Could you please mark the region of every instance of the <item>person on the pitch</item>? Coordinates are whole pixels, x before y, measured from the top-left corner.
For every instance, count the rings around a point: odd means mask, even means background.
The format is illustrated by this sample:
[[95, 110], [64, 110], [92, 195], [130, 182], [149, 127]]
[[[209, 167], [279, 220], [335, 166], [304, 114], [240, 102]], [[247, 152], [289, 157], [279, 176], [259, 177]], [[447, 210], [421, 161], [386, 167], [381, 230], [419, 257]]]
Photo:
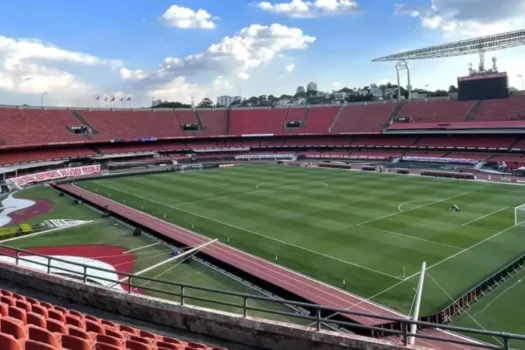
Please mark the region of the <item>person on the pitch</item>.
[[454, 211], [459, 212], [460, 210], [459, 206], [458, 206], [455, 204], [454, 203], [450, 209], [452, 211]]

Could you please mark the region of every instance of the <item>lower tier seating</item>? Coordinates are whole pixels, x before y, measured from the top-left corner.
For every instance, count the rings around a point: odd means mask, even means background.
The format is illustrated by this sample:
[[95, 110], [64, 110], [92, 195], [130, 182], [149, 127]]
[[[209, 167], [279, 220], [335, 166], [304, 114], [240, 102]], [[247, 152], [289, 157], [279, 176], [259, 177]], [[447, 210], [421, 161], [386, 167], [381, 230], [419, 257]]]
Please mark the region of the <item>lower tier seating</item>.
[[5, 350], [147, 350], [226, 350], [221, 348], [212, 348], [200, 343], [183, 341], [179, 339], [163, 336], [106, 320], [76, 311], [57, 306], [5, 290], [0, 289], [0, 349]]

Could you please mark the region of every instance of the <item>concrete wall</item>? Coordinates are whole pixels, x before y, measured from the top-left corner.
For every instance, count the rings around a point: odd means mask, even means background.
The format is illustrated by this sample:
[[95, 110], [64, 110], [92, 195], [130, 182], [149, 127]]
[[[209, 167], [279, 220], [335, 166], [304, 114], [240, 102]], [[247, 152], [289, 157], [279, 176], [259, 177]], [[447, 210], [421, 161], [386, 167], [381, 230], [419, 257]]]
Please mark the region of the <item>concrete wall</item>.
[[[128, 294], [114, 290], [110, 290], [96, 285], [87, 285], [71, 279], [45, 274], [37, 271], [25, 269], [12, 265], [0, 263], [0, 278], [85, 305], [155, 324], [202, 334], [251, 346], [265, 349], [284, 350], [316, 349], [321, 350], [357, 349], [382, 350], [406, 349], [405, 347], [393, 346], [384, 341], [353, 335], [349, 335], [326, 331], [315, 332], [309, 328], [255, 318], [250, 317], [244, 318], [238, 315], [190, 306], [182, 306], [176, 303], [154, 298]], [[424, 349], [420, 347], [412, 347], [416, 349]]]

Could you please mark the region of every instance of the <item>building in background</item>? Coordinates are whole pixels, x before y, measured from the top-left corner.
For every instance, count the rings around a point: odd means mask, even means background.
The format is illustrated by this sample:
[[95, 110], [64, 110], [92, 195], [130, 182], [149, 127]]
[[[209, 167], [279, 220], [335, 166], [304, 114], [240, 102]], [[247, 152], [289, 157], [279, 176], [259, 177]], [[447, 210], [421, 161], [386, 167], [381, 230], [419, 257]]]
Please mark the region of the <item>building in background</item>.
[[228, 107], [234, 102], [237, 97], [227, 96], [220, 96], [218, 97], [217, 98], [217, 105]]
[[296, 94], [300, 94], [305, 93], [305, 88], [303, 86], [299, 86], [298, 88], [297, 86], [296, 93]]
[[309, 82], [311, 83], [308, 83], [307, 88], [307, 92], [316, 92], [318, 91], [317, 86], [317, 84], [313, 82]]

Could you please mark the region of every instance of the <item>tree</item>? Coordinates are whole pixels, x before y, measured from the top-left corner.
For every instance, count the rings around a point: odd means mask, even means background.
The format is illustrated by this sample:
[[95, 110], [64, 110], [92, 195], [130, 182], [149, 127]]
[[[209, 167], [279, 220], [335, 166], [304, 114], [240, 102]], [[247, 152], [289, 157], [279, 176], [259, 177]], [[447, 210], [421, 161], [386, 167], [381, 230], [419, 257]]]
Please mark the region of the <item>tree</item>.
[[449, 93], [447, 91], [443, 90], [436, 90], [432, 95], [436, 97], [445, 97], [449, 95]]
[[457, 93], [458, 91], [458, 89], [453, 85], [451, 85], [448, 90], [449, 93]]
[[212, 108], [214, 105], [212, 101], [208, 98], [204, 98], [197, 106], [197, 108]]
[[185, 104], [180, 102], [174, 101], [176, 102], [167, 102], [167, 101], [152, 107], [155, 108], [172, 108], [170, 109], [177, 108], [191, 108], [191, 105], [189, 104]]

